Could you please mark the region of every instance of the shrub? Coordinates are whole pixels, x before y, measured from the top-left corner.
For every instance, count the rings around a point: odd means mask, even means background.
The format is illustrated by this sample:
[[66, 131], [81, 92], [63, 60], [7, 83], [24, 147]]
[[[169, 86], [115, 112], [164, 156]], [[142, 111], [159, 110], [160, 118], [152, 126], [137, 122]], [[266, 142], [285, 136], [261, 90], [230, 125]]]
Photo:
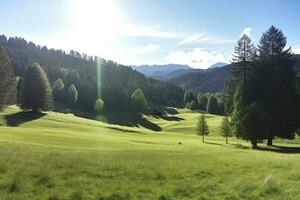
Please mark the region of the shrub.
[[104, 101], [100, 98], [99, 98], [95, 101], [94, 110], [98, 113], [102, 113], [104, 109]]

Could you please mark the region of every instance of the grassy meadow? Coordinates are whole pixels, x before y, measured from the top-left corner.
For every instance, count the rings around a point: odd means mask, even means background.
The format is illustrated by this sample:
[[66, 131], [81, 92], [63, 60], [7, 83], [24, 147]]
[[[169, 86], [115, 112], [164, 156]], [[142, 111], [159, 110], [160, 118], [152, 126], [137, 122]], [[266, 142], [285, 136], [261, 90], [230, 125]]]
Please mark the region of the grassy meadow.
[[252, 150], [247, 142], [233, 138], [229, 138], [230, 144], [226, 145], [223, 137], [218, 135], [218, 127], [222, 119], [222, 116], [206, 115], [211, 134], [206, 137], [206, 143], [202, 143], [200, 137], [195, 134], [195, 125], [200, 113], [179, 109], [177, 114], [159, 117], [149, 116], [135, 116], [125, 115], [118, 118], [111, 116], [98, 116], [99, 121], [82, 118], [74, 115], [55, 112], [47, 112], [38, 116], [28, 113], [19, 113], [18, 107], [12, 106], [0, 115], [0, 124], [8, 126], [0, 126], [0, 199], [10, 200], [25, 199], [52, 200], [78, 200], [82, 199], [95, 200], [107, 200], [148, 199], [154, 200], [183, 199], [279, 199], [300, 199], [300, 155], [298, 149], [298, 139], [292, 141], [276, 140], [275, 145], [286, 146], [282, 148], [276, 147], [266, 150]]

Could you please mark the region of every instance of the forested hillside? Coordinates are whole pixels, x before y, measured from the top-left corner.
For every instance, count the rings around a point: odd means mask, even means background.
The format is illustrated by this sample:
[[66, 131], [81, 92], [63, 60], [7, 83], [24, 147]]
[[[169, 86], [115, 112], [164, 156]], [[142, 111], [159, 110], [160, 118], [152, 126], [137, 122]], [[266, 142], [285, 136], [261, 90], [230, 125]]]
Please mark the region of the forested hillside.
[[78, 92], [78, 100], [77, 104], [82, 108], [89, 110], [93, 109], [95, 100], [100, 96], [106, 103], [106, 109], [111, 110], [125, 110], [130, 109], [130, 98], [133, 92], [139, 88], [143, 91], [147, 100], [156, 104], [169, 105], [181, 105], [183, 97], [183, 90], [173, 84], [148, 78], [129, 67], [124, 66], [114, 62], [90, 56], [74, 51], [66, 52], [61, 50], [49, 49], [45, 46], [40, 46], [21, 38], [6, 38], [3, 34], [0, 38], [0, 46], [3, 46], [11, 62], [16, 76], [22, 77], [26, 68], [36, 62], [43, 67], [47, 74], [52, 85], [58, 78], [62, 80], [66, 88], [73, 84], [76, 88]]
[[[170, 76], [170, 77], [169, 81], [175, 84], [184, 88], [184, 89], [192, 91], [196, 93], [199, 92], [223, 92], [225, 84], [225, 81], [228, 79], [229, 75], [229, 71], [230, 65], [225, 65], [227, 66], [216, 68], [210, 68], [206, 70], [193, 70], [187, 71], [189, 70], [184, 70], [180, 72], [178, 70], [177, 76]], [[293, 59], [296, 61], [294, 65], [294, 69], [297, 71], [300, 71], [300, 55], [294, 55]]]
[[202, 72], [202, 71], [194, 73], [190, 73], [170, 79], [170, 82], [183, 87], [184, 89], [192, 91], [196, 93], [199, 92], [221, 92], [224, 90], [224, 86], [225, 82], [229, 76], [229, 65], [223, 67], [210, 69]]

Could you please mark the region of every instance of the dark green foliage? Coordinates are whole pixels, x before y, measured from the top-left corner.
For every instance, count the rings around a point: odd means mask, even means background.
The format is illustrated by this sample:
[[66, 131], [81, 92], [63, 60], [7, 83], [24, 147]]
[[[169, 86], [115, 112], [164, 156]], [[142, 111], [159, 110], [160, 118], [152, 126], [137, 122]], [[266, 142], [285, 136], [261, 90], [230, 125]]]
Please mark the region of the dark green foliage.
[[58, 79], [53, 83], [53, 87], [52, 88], [54, 101], [62, 103], [65, 102], [64, 99], [65, 93], [64, 95], [64, 90], [65, 86], [62, 80], [63, 79], [58, 78], [60, 79]]
[[272, 139], [277, 136], [278, 137], [290, 139], [294, 137], [295, 128], [297, 127], [297, 121], [299, 117], [297, 111], [297, 105], [296, 98], [297, 100], [295, 73], [293, 69], [294, 62], [290, 48], [286, 48], [286, 38], [283, 34], [282, 31], [273, 26], [272, 26], [262, 35], [259, 46], [259, 58], [257, 70], [257, 78], [255, 81], [257, 87], [256, 89], [258, 94], [257, 101], [261, 103], [266, 110], [268, 123], [264, 123], [268, 128], [268, 144], [272, 146]]
[[[88, 57], [87, 55], [72, 51], [68, 54], [61, 50], [47, 49], [49, 48], [39, 46], [20, 38], [10, 38], [8, 39], [4, 36], [0, 36], [0, 43], [5, 49], [11, 60], [13, 68], [17, 76], [22, 76], [27, 66], [31, 66], [35, 62], [39, 62], [44, 68], [48, 75], [50, 81], [53, 82], [61, 78], [64, 84], [68, 86], [74, 83], [79, 94], [77, 105], [81, 108], [88, 111], [94, 110], [94, 103], [98, 98], [100, 93], [102, 98], [105, 103], [105, 111], [112, 111], [116, 110], [120, 111], [126, 111], [130, 110], [131, 95], [136, 88], [141, 88], [148, 102], [169, 106], [178, 106], [182, 105], [184, 91], [180, 88], [170, 83], [147, 78], [143, 75], [135, 71], [130, 68], [111, 61], [109, 61], [95, 57]], [[100, 78], [98, 75], [100, 71]]]
[[197, 72], [189, 73], [172, 78], [169, 81], [175, 84], [180, 86], [186, 90], [187, 90], [191, 91], [195, 93], [202, 92], [223, 92], [224, 88], [224, 84], [227, 79], [228, 79], [229, 75], [229, 65], [219, 68], [215, 68]]
[[196, 102], [195, 101], [191, 101], [193, 102], [190, 102], [189, 107], [190, 110], [196, 110], [198, 107]]
[[197, 100], [193, 93], [189, 91], [186, 91], [184, 95], [184, 100], [183, 98], [184, 103], [189, 103], [193, 101], [197, 101]]
[[232, 130], [230, 122], [228, 118], [229, 117], [224, 117], [220, 126], [220, 133], [222, 136], [226, 138], [226, 144], [228, 144], [228, 137], [230, 137], [234, 134], [232, 134]]
[[207, 107], [207, 105], [208, 99], [206, 95], [201, 93], [198, 93], [197, 98], [197, 100], [199, 107], [200, 110], [206, 111]]
[[16, 82], [15, 75], [9, 60], [2, 47], [0, 47], [0, 110], [2, 110], [7, 106], [15, 103], [16, 97]]
[[219, 114], [219, 107], [218, 102], [215, 96], [213, 95], [211, 95], [208, 100], [207, 107], [207, 112], [211, 114]]
[[73, 105], [77, 103], [78, 97], [78, 95], [79, 97], [78, 92], [75, 85], [73, 84], [71, 85], [70, 85], [69, 89], [68, 87], [67, 96], [69, 105]]
[[230, 76], [225, 85], [224, 106], [225, 112], [230, 113], [233, 111], [233, 97], [235, 92], [238, 85], [244, 85], [241, 87], [245, 87], [245, 85], [250, 76], [253, 66], [253, 61], [255, 60], [256, 56], [256, 49], [249, 36], [248, 36], [244, 34], [237, 42], [234, 49], [233, 62], [230, 66]]
[[52, 108], [52, 91], [48, 80], [47, 75], [43, 69], [39, 64], [36, 63], [29, 67], [28, 67], [25, 73], [24, 78], [22, 89], [22, 101], [21, 108], [26, 109], [33, 109], [34, 111], [41, 110], [48, 110]]
[[142, 90], [140, 89], [136, 89], [133, 93], [131, 97], [133, 104], [133, 108], [134, 110], [139, 112], [143, 112], [147, 110], [147, 102]]
[[208, 126], [206, 122], [205, 116], [202, 114], [201, 114], [198, 121], [197, 125], [196, 134], [202, 136], [202, 142], [204, 142], [204, 136], [209, 134], [209, 130]]
[[94, 108], [94, 110], [98, 113], [102, 113], [104, 109], [104, 101], [100, 98], [98, 98], [95, 103]]

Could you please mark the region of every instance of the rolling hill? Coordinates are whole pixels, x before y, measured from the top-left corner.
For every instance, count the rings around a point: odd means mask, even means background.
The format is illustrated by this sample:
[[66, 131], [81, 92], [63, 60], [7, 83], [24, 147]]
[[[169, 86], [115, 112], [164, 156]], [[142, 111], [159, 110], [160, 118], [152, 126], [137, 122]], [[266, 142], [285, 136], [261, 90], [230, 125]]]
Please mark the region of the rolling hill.
[[[235, 139], [230, 139], [230, 144], [226, 145], [223, 138], [218, 135], [218, 128], [222, 117], [213, 115], [206, 115], [211, 134], [206, 137], [206, 143], [202, 143], [199, 136], [194, 135], [195, 125], [200, 113], [183, 110], [177, 110], [178, 114], [159, 117], [141, 115], [138, 119], [128, 114], [125, 118], [132, 123], [125, 125], [118, 120], [113, 121], [109, 116], [99, 116], [102, 121], [90, 120], [73, 115], [54, 112], [46, 112], [37, 116], [29, 112], [22, 113], [17, 107], [13, 106], [0, 115], [0, 119], [9, 126], [0, 126], [0, 197], [6, 200], [25, 199], [42, 199], [53, 200], [57, 199], [76, 200], [80, 199], [91, 200], [172, 199], [275, 199], [297, 199], [300, 195], [299, 189], [300, 185], [299, 177], [300, 159], [296, 153], [284, 154], [289, 149], [295, 153], [299, 152], [299, 145], [293, 144], [294, 148], [288, 148], [289, 144], [284, 141], [278, 140], [275, 145], [286, 146], [283, 148], [275, 147], [267, 151], [251, 150], [248, 143]], [[161, 131], [152, 131], [152, 127], [159, 127]], [[293, 143], [299, 143], [297, 138]]]

